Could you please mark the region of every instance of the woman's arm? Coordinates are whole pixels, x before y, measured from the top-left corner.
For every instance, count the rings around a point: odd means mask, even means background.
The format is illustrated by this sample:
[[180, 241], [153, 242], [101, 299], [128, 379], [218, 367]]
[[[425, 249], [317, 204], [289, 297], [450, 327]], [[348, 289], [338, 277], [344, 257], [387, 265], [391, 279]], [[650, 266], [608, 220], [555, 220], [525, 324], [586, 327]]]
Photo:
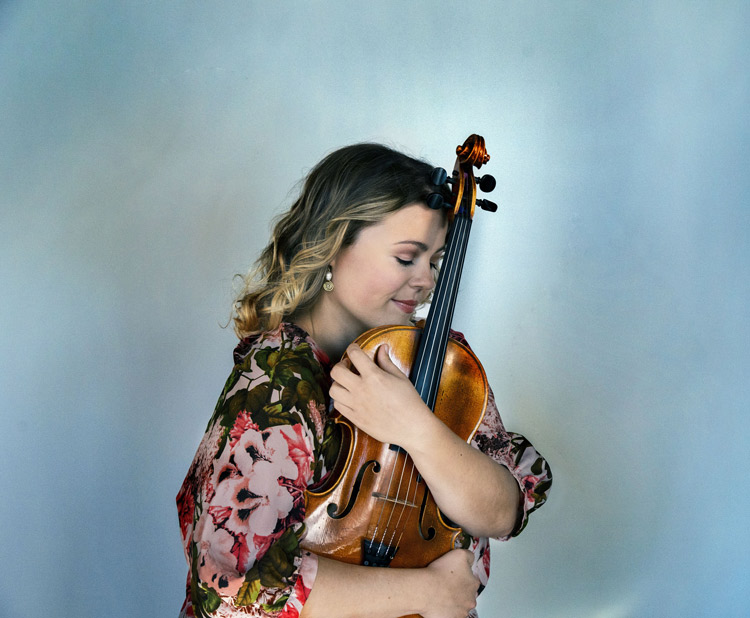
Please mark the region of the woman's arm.
[[321, 557], [318, 558], [318, 572], [313, 587], [299, 618], [391, 618], [415, 614], [428, 618], [465, 618], [475, 605], [479, 582], [471, 572], [472, 554], [465, 550], [453, 550], [423, 568], [404, 569], [367, 567], [348, 564]]
[[185, 553], [189, 564], [190, 590], [185, 607], [185, 615], [228, 615], [235, 606], [252, 608], [253, 615], [275, 615], [282, 605], [290, 616], [301, 607], [315, 576], [316, 556], [305, 555], [299, 545], [305, 513], [305, 489], [324, 473], [323, 420], [325, 406], [323, 370], [307, 342], [300, 340], [293, 331], [280, 330], [248, 343], [242, 342], [235, 352], [235, 368], [229, 378], [177, 499]]
[[381, 346], [376, 354], [377, 364], [353, 343], [346, 351], [357, 374], [340, 362], [330, 373], [334, 382], [330, 394], [338, 410], [361, 429], [382, 442], [399, 444], [409, 453], [443, 513], [472, 535], [501, 537], [510, 534], [518, 522], [521, 504], [521, 496], [518, 483], [508, 469], [463, 441], [436, 417], [423, 402], [409, 380], [391, 360], [385, 347]]

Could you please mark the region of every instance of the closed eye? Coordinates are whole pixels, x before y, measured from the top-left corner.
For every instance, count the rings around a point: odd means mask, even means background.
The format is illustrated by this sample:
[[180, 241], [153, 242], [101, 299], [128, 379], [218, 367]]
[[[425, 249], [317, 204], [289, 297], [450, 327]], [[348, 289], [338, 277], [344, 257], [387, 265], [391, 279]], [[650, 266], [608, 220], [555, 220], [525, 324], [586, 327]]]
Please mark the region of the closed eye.
[[405, 260], [398, 257], [395, 258], [400, 265], [405, 266], [410, 266], [414, 264], [413, 260]]

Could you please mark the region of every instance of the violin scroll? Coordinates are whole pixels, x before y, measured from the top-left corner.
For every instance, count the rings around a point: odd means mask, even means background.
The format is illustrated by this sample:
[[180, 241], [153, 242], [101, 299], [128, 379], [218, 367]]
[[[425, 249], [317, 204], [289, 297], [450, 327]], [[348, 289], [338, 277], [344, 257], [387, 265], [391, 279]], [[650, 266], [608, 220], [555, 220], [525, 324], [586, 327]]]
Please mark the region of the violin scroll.
[[471, 134], [464, 143], [456, 148], [457, 158], [452, 177], [448, 177], [447, 173], [443, 168], [435, 167], [431, 175], [431, 183], [437, 186], [441, 186], [447, 183], [452, 186], [452, 200], [448, 203], [438, 192], [427, 195], [426, 202], [431, 209], [452, 208], [455, 216], [461, 211], [468, 213], [469, 218], [473, 217], [475, 206], [494, 213], [498, 207], [495, 203], [485, 199], [476, 199], [477, 183], [480, 190], [486, 193], [493, 191], [497, 185], [494, 177], [488, 174], [476, 179], [472, 167], [479, 168], [490, 160], [490, 155], [486, 152], [484, 138], [476, 134]]
[[457, 156], [462, 163], [465, 163], [478, 169], [490, 160], [490, 156], [486, 151], [484, 138], [476, 134], [471, 134], [465, 141], [463, 145], [457, 146], [456, 151]]

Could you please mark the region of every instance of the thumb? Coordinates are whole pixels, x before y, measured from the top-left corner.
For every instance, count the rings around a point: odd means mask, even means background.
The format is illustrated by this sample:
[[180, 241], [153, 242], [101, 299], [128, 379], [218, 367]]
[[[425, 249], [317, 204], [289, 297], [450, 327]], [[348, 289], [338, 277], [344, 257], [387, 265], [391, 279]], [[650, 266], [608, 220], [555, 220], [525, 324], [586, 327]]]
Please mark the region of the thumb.
[[402, 378], [405, 375], [402, 371], [393, 361], [390, 355], [391, 351], [390, 346], [386, 344], [381, 344], [377, 350], [377, 363], [379, 367], [388, 373]]

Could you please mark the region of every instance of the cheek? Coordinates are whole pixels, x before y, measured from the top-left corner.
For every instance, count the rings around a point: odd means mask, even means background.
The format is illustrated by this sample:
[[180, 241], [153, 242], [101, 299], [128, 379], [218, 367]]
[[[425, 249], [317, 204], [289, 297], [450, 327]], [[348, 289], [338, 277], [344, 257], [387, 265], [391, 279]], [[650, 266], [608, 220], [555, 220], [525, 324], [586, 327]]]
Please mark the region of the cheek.
[[357, 264], [355, 268], [348, 269], [346, 275], [346, 293], [350, 302], [363, 306], [375, 304], [389, 300], [403, 284], [403, 277], [399, 271], [382, 264], [376, 264], [372, 262]]

